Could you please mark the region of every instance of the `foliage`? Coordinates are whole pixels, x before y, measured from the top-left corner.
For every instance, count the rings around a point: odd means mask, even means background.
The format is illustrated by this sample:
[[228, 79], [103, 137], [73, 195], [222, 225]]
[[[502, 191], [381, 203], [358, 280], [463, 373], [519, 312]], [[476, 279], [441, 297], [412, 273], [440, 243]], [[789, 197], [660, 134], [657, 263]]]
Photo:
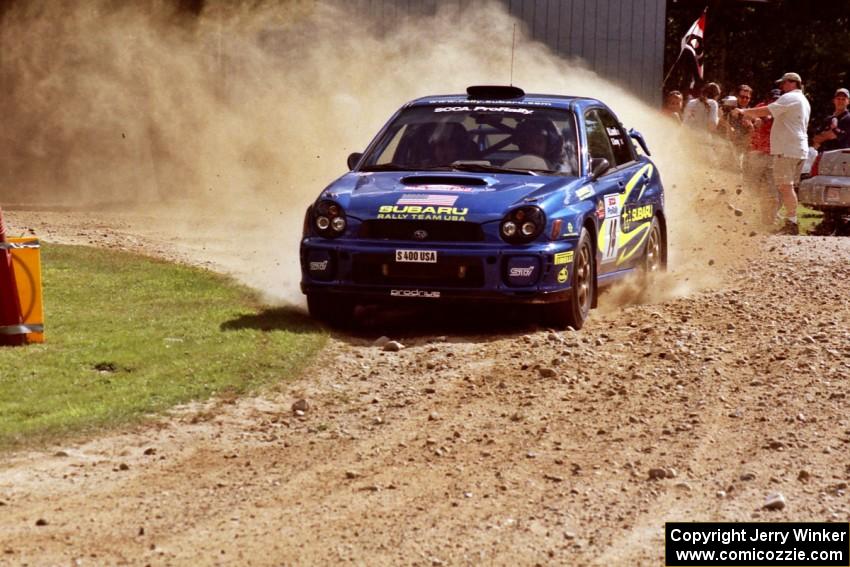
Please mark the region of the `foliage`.
[[[804, 80], [804, 89], [812, 104], [813, 118], [832, 113], [831, 99], [836, 88], [850, 86], [850, 45], [847, 38], [850, 25], [850, 0], [767, 0], [762, 2], [719, 0], [668, 0], [665, 46], [665, 73], [670, 70], [679, 53], [681, 37], [698, 17], [704, 8], [708, 6], [705, 39], [704, 75], [706, 80], [720, 83], [724, 94], [732, 91], [737, 84], [746, 83], [755, 89], [754, 102], [763, 99], [779, 77], [790, 71], [799, 73]], [[680, 73], [674, 71], [664, 90], [687, 88]]]
[[304, 315], [292, 309], [262, 309], [249, 290], [210, 272], [119, 252], [48, 244], [42, 248], [46, 318], [46, 343], [0, 349], [0, 448], [52, 440], [102, 427], [123, 424], [188, 401], [254, 390], [294, 378], [322, 345], [326, 335]]

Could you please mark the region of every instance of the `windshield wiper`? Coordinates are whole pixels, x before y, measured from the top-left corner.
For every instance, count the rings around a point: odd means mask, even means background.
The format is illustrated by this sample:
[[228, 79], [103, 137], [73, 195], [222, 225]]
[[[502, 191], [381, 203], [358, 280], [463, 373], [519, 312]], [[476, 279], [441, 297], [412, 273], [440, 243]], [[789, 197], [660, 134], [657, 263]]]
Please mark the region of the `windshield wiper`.
[[382, 171], [451, 171], [453, 167], [447, 166], [429, 166], [415, 167], [402, 165], [391, 163], [382, 164], [368, 165], [361, 168], [360, 171], [367, 171], [371, 172]]
[[510, 173], [514, 174], [531, 175], [536, 176], [541, 174], [537, 170], [525, 169], [517, 169], [491, 165], [487, 165], [478, 163], [456, 163], [451, 166], [452, 169], [460, 171], [482, 172]]

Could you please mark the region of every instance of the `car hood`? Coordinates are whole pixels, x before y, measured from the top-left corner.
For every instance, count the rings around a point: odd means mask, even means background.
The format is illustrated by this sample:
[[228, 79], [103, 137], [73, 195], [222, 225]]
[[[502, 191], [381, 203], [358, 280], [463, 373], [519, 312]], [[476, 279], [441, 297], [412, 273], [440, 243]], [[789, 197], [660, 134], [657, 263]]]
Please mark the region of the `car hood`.
[[403, 215], [426, 215], [426, 218], [480, 222], [501, 219], [507, 210], [522, 204], [537, 204], [541, 206], [550, 198], [556, 199], [561, 206], [575, 199], [574, 191], [583, 185], [576, 178], [556, 176], [537, 176], [505, 174], [410, 172], [353, 172], [343, 176], [323, 192], [320, 199], [333, 199], [341, 204], [349, 216], [363, 220], [374, 218], [409, 218]]

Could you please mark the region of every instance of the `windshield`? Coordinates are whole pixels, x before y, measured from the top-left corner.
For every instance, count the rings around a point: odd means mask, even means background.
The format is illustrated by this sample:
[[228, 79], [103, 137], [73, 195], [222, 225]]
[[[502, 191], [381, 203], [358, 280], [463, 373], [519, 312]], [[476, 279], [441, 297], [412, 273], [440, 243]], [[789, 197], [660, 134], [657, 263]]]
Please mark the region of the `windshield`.
[[573, 113], [567, 110], [533, 107], [482, 105], [459, 103], [455, 106], [441, 105], [412, 107], [403, 111], [390, 125], [365, 158], [363, 170], [449, 170], [496, 171], [573, 176], [578, 175], [578, 155]]

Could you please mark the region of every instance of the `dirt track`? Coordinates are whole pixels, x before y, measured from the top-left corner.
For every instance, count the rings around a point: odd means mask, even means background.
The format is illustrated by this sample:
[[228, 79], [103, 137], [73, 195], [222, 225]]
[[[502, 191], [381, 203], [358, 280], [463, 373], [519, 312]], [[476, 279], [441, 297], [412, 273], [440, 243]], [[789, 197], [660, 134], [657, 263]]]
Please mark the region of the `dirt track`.
[[[361, 335], [335, 335], [321, 359], [283, 395], [186, 409], [155, 427], [7, 458], [0, 467], [0, 563], [40, 565], [163, 564], [187, 565], [404, 564], [583, 564], [662, 564], [664, 522], [705, 520], [848, 521], [850, 471], [847, 384], [850, 377], [850, 238], [753, 237], [754, 259], [725, 269], [725, 284], [687, 297], [596, 312], [581, 333], [437, 323], [398, 325], [390, 335], [407, 347], [394, 354], [372, 345], [381, 329], [371, 327]], [[11, 221], [19, 229], [32, 228], [47, 240], [122, 247], [226, 269], [226, 258], [206, 256], [187, 242], [158, 240], [137, 219], [112, 222], [82, 218], [71, 215], [17, 211]], [[762, 510], [766, 496], [781, 491], [788, 503], [783, 511]], [[311, 407], [301, 418], [293, 414], [292, 403], [303, 396]], [[664, 479], [648, 479], [653, 468], [665, 469]]]

